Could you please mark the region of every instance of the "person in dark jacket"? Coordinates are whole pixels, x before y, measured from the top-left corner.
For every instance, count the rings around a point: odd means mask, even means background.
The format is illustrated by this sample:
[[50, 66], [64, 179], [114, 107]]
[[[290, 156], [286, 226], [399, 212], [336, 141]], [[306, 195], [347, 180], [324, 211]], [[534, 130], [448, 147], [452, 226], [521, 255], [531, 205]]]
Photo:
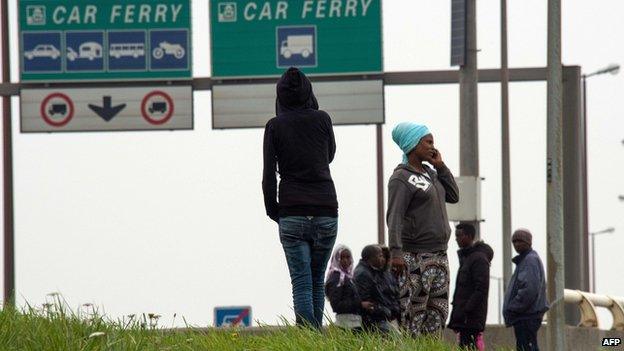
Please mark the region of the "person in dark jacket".
[[361, 300], [357, 291], [353, 278], [353, 260], [351, 252], [348, 247], [339, 244], [336, 248], [332, 257], [325, 284], [325, 293], [333, 310], [336, 314], [336, 325], [346, 329], [358, 329], [362, 327], [361, 318]]
[[532, 250], [532, 236], [528, 229], [517, 229], [512, 236], [512, 241], [514, 248], [519, 255], [511, 260], [516, 264], [516, 268], [509, 282], [503, 305], [503, 314], [506, 326], [513, 326], [516, 339], [517, 351], [539, 351], [537, 340], [537, 333], [541, 325], [544, 313], [549, 309], [546, 292], [546, 285], [544, 269], [542, 262], [536, 251]]
[[447, 249], [451, 231], [446, 210], [446, 203], [455, 203], [459, 201], [459, 191], [452, 173], [443, 161], [440, 153], [434, 146], [433, 136], [426, 126], [404, 121], [396, 126], [392, 132], [392, 137], [403, 153], [403, 161], [395, 169], [388, 183], [388, 202], [387, 221], [393, 269], [399, 278], [400, 300], [403, 315], [401, 319], [402, 326], [414, 336], [440, 332], [445, 325], [448, 314], [449, 273]]
[[385, 263], [382, 274], [383, 279], [380, 284], [383, 297], [387, 300], [386, 304], [390, 307], [391, 314], [390, 323], [398, 330], [401, 317], [401, 307], [399, 301], [399, 289], [398, 282], [392, 271], [390, 250], [387, 246], [383, 245], [381, 247]]
[[448, 327], [459, 334], [459, 346], [480, 350], [483, 349], [481, 333], [484, 331], [487, 315], [490, 272], [490, 263], [493, 257], [493, 249], [482, 241], [475, 242], [476, 231], [473, 225], [461, 222], [456, 228], [455, 237], [459, 248], [458, 253], [460, 266], [457, 274], [455, 290], [452, 303], [453, 307]]
[[[294, 308], [297, 324], [320, 328], [322, 324], [324, 305], [324, 274], [336, 237], [338, 221], [338, 206], [334, 184], [330, 172], [329, 164], [334, 158], [336, 147], [331, 118], [326, 112], [320, 110], [309, 80], [299, 69], [291, 67], [282, 75], [277, 84], [276, 116], [267, 122], [264, 135], [264, 165], [262, 185], [266, 212], [271, 219], [278, 223], [280, 239], [285, 255], [291, 278]], [[279, 191], [277, 184], [277, 172], [280, 176]]]
[[377, 245], [368, 245], [362, 250], [361, 259], [354, 271], [354, 278], [358, 292], [362, 302], [362, 322], [365, 330], [373, 331], [377, 331], [385, 333], [390, 332], [392, 328], [389, 323], [393, 314], [392, 297], [388, 296], [384, 296], [384, 288], [383, 286], [385, 261], [381, 247]]

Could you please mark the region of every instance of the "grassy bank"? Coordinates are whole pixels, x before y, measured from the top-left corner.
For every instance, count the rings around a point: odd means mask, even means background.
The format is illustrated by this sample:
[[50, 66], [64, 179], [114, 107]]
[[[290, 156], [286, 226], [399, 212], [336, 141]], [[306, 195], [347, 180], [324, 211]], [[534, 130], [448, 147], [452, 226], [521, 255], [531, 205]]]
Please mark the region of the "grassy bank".
[[453, 346], [434, 339], [414, 339], [407, 337], [383, 337], [372, 334], [363, 334], [357, 335], [331, 327], [322, 333], [305, 329], [290, 327], [277, 329], [267, 328], [265, 332], [248, 333], [231, 329], [199, 329], [169, 330], [157, 328], [154, 322], [155, 316], [130, 316], [123, 320], [112, 321], [100, 315], [93, 309], [89, 312], [75, 313], [61, 304], [52, 304], [41, 308], [29, 307], [20, 311], [7, 309], [0, 312], [0, 350], [26, 350], [30, 351], [43, 350], [150, 350], [216, 350], [220, 351], [259, 350], [295, 350], [299, 351], [336, 350], [389, 350], [432, 351], [455, 350]]

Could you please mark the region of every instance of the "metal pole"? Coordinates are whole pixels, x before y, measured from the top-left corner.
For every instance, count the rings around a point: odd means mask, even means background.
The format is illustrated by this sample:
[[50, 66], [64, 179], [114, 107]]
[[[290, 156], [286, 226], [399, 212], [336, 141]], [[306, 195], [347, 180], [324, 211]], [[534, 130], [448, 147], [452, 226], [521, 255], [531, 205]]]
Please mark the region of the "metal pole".
[[592, 262], [592, 266], [591, 273], [592, 271], [591, 278], [591, 292], [594, 293], [596, 292], [596, 283], [595, 276], [596, 278], [595, 261], [595, 235], [591, 235], [591, 240]]
[[564, 284], [563, 209], [562, 148], [562, 75], [561, 52], [561, 0], [548, 0], [548, 9], [547, 94], [547, 216], [548, 289], [549, 299], [551, 304], [548, 316], [548, 350], [555, 351], [566, 351], [565, 335]]
[[385, 242], [385, 214], [384, 205], [383, 162], [382, 124], [376, 124], [377, 162], [377, 197], [378, 219], [378, 244], [383, 245]]
[[[465, 65], [461, 66], [459, 73], [460, 77], [460, 175], [479, 177], [478, 122], [478, 82], [477, 59], [476, 7], [476, 0], [466, 0], [466, 56]], [[474, 225], [478, 236], [480, 238], [479, 221], [469, 222]]]
[[[565, 240], [564, 244], [565, 278], [565, 288], [574, 290], [589, 291], [589, 263], [584, 218], [584, 212], [586, 200], [583, 195], [583, 179], [584, 173], [583, 169], [584, 139], [582, 106], [581, 71], [580, 66], [563, 66], [562, 71], [563, 86], [562, 91], [562, 131], [563, 157], [565, 161], [562, 166], [563, 188], [563, 208]], [[567, 304], [565, 308], [566, 312], [566, 324], [571, 325], [577, 325], [580, 320], [580, 313], [577, 306]]]
[[[582, 170], [582, 187], [583, 199], [582, 203], [583, 227], [583, 247], [584, 257], [588, 256], [589, 225], [588, 218], [588, 174], [587, 170], [588, 164], [588, 154], [587, 131], [587, 105], [586, 101], [587, 95], [586, 82], [587, 78], [586, 75], [582, 75], [582, 111], [583, 128], [582, 135], [583, 139]], [[595, 293], [595, 287], [593, 282], [590, 290]], [[592, 255], [592, 261], [593, 259], [593, 253]]]
[[[12, 152], [11, 96], [3, 96], [2, 100], [3, 104], [2, 112], [3, 116], [3, 157], [4, 177], [3, 190], [4, 210], [3, 212], [4, 218], [4, 306], [14, 306], [15, 300], [15, 280], [14, 257], [14, 239], [13, 206], [13, 175]], [[2, 62], [2, 82], [10, 83], [9, 29], [8, 22], [8, 0], [1, 0], [0, 29], [2, 32], [1, 40]]]
[[503, 255], [502, 259], [503, 269], [503, 282], [505, 290], [512, 274], [511, 259], [512, 254], [511, 249], [511, 200], [510, 177], [509, 114], [509, 92], [508, 88], [509, 84], [508, 56], [507, 39], [507, 0], [501, 0], [501, 126], [502, 130], [501, 134], [502, 156], [502, 237]]
[[503, 288], [503, 283], [504, 283], [502, 278], [498, 278], [498, 323], [500, 326], [501, 322], [502, 310]]

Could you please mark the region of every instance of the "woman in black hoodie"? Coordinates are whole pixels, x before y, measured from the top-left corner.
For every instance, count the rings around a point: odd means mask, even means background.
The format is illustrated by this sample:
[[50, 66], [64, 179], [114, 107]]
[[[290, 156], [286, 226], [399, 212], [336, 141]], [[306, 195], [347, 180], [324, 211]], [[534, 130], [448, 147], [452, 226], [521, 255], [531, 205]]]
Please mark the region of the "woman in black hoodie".
[[[279, 233], [291, 277], [294, 306], [297, 324], [320, 328], [322, 324], [324, 304], [324, 274], [337, 234], [338, 205], [333, 181], [330, 172], [329, 163], [333, 160], [336, 148], [331, 119], [327, 113], [320, 110], [309, 79], [297, 68], [291, 67], [282, 76], [277, 84], [276, 116], [266, 123], [264, 139], [264, 167], [262, 184], [267, 215], [279, 225]], [[277, 186], [276, 173], [280, 174], [279, 193]]]

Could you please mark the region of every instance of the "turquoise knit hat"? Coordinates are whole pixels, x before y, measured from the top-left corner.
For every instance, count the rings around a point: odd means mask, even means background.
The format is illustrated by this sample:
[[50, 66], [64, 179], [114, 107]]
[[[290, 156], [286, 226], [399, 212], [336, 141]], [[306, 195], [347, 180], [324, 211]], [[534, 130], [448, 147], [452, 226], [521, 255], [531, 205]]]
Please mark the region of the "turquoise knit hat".
[[424, 136], [431, 134], [427, 126], [411, 122], [402, 122], [395, 126], [392, 132], [392, 136], [393, 140], [403, 152], [403, 158], [402, 163], [407, 165], [408, 161], [407, 154], [413, 150]]

